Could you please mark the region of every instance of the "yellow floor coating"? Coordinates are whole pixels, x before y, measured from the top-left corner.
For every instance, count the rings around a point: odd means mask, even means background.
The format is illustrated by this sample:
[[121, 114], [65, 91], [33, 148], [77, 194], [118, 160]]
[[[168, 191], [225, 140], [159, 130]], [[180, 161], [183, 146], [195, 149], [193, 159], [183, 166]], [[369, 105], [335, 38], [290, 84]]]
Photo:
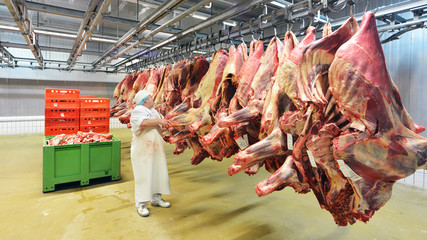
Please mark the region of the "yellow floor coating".
[[0, 151], [2, 155], [0, 162], [0, 188], [2, 192], [0, 199], [0, 240], [31, 239], [242, 239], [418, 239], [427, 239], [427, 191], [401, 184], [395, 184], [391, 200], [366, 224], [360, 222], [348, 227], [337, 227], [330, 214], [320, 208], [312, 193], [302, 195], [288, 189], [259, 198], [253, 190], [256, 184], [270, 175], [263, 169], [257, 175], [249, 177], [243, 173], [228, 177], [227, 169], [231, 162], [231, 158], [218, 162], [207, 159], [198, 166], [190, 165], [191, 150], [187, 150], [184, 154], [177, 156], [172, 154], [172, 145], [166, 145], [172, 193], [163, 197], [173, 205], [168, 209], [149, 207], [151, 215], [145, 219], [138, 215], [134, 206], [134, 185], [129, 152], [131, 135], [128, 129], [118, 129], [111, 132], [122, 141], [121, 181], [104, 182], [89, 186], [65, 189], [48, 193], [42, 193], [42, 135], [0, 136]]

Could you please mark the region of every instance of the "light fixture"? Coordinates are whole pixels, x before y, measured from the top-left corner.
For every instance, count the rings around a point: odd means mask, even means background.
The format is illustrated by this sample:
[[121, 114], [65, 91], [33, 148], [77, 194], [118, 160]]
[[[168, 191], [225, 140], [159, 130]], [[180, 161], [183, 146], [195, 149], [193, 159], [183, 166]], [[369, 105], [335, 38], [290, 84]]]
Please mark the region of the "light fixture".
[[170, 50], [173, 48], [165, 46], [161, 48], [164, 48], [162, 49]]
[[194, 13], [190, 15], [194, 18], [195, 18], [203, 20], [205, 20], [209, 17], [204, 16]]
[[76, 35], [63, 33], [55, 32], [40, 30], [34, 30], [35, 33], [40, 34], [54, 36], [69, 38], [76, 38]]
[[199, 51], [195, 50], [194, 52], [193, 50], [193, 53], [200, 54], [205, 54], [207, 53], [203, 51]]
[[19, 31], [19, 28], [17, 27], [2, 25], [0, 25], [0, 29], [5, 30]]
[[115, 43], [118, 41], [114, 40], [102, 38], [92, 37], [90, 38], [94, 41], [109, 43]]
[[279, 7], [284, 8], [286, 8], [287, 5], [284, 4], [277, 1], [272, 1], [271, 4], [272, 4]]
[[225, 25], [232, 26], [233, 27], [237, 25], [237, 23], [233, 21], [223, 21], [224, 26]]
[[[68, 38], [76, 38], [77, 36], [73, 34], [71, 34], [56, 32], [40, 30], [35, 29], [34, 32], [34, 33], [39, 34], [53, 36]], [[91, 37], [91, 40], [100, 42], [111, 43], [116, 43], [116, 40], [101, 38], [95, 37]], [[17, 27], [8, 26], [4, 25], [0, 25], [0, 30], [6, 30], [19, 31], [19, 28]]]

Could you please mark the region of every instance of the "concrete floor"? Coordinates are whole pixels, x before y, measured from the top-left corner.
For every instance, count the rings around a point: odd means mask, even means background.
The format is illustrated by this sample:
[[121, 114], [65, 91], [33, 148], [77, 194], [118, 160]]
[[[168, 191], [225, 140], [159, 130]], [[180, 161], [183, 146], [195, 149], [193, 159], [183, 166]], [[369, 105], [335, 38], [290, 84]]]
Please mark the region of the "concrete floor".
[[115, 136], [122, 140], [121, 181], [104, 182], [84, 187], [69, 188], [49, 193], [42, 193], [42, 135], [0, 136], [0, 151], [3, 156], [0, 160], [0, 188], [3, 193], [0, 197], [0, 240], [29, 239], [240, 239], [414, 239], [427, 239], [427, 191], [397, 183], [394, 188], [391, 200], [366, 224], [360, 222], [348, 227], [337, 227], [330, 214], [320, 208], [313, 194], [297, 195], [291, 188], [259, 198], [254, 191], [254, 186], [269, 175], [263, 168], [257, 175], [250, 177], [242, 173], [229, 177], [226, 171], [232, 159], [217, 162], [207, 159], [198, 166], [190, 165], [191, 150], [187, 150], [184, 154], [176, 156], [171, 153], [174, 146], [166, 145], [172, 193], [163, 197], [173, 205], [170, 209], [150, 208], [151, 216], [147, 218], [139, 217], [134, 206], [134, 185], [129, 152], [131, 136], [128, 129], [111, 130]]

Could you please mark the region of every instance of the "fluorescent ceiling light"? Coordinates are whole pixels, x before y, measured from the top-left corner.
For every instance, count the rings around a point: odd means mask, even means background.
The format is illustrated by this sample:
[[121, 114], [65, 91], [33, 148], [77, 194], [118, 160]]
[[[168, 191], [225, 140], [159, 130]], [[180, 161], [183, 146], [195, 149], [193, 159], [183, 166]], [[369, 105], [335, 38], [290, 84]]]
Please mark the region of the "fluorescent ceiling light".
[[5, 30], [19, 31], [19, 28], [17, 27], [8, 26], [4, 25], [0, 25], [0, 29]]
[[95, 37], [91, 37], [91, 40], [100, 42], [111, 43], [115, 43], [118, 41], [109, 39]]
[[171, 37], [173, 34], [172, 33], [160, 32], [156, 34], [157, 36], [164, 37]]
[[208, 17], [193, 13], [193, 14], [190, 15], [194, 18], [195, 18], [203, 20], [206, 20]]
[[163, 49], [170, 50], [173, 48], [165, 46], [164, 45]]
[[76, 38], [76, 35], [71, 34], [67, 34], [63, 33], [53, 32], [41, 30], [34, 30], [35, 33], [40, 34], [54, 36], [69, 38]]
[[201, 51], [193, 51], [193, 53], [200, 54], [205, 54], [207, 52]]
[[271, 4], [272, 4], [279, 7], [284, 8], [287, 6], [287, 5], [280, 3], [276, 1], [272, 1]]
[[232, 26], [233, 27], [237, 25], [237, 23], [233, 21], [224, 21], [223, 24], [225, 25]]

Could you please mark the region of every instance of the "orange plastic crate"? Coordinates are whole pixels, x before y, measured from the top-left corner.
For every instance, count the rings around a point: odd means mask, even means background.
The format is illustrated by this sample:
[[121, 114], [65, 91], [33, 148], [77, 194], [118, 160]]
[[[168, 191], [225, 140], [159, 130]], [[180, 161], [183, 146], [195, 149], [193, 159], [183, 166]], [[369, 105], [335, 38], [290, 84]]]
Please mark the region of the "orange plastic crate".
[[79, 118], [80, 115], [79, 108], [45, 108], [45, 118]]
[[109, 132], [109, 125], [80, 125], [80, 131], [87, 132], [107, 133]]
[[74, 134], [78, 132], [79, 128], [78, 126], [76, 127], [45, 127], [45, 136], [53, 136], [61, 134]]
[[78, 127], [79, 125], [79, 118], [46, 118], [45, 121], [45, 127]]
[[77, 99], [60, 99], [48, 98], [46, 99], [45, 100], [45, 108], [79, 108], [79, 100]]
[[62, 89], [45, 89], [45, 98], [48, 99], [59, 99], [57, 98], [66, 99], [78, 99], [80, 96], [80, 90]]
[[110, 118], [108, 117], [81, 117], [80, 120], [80, 125], [109, 125], [109, 122]]
[[110, 99], [106, 98], [88, 97], [84, 97], [86, 98], [80, 98], [80, 108], [110, 108]]
[[109, 117], [110, 113], [110, 108], [80, 108], [80, 117]]

